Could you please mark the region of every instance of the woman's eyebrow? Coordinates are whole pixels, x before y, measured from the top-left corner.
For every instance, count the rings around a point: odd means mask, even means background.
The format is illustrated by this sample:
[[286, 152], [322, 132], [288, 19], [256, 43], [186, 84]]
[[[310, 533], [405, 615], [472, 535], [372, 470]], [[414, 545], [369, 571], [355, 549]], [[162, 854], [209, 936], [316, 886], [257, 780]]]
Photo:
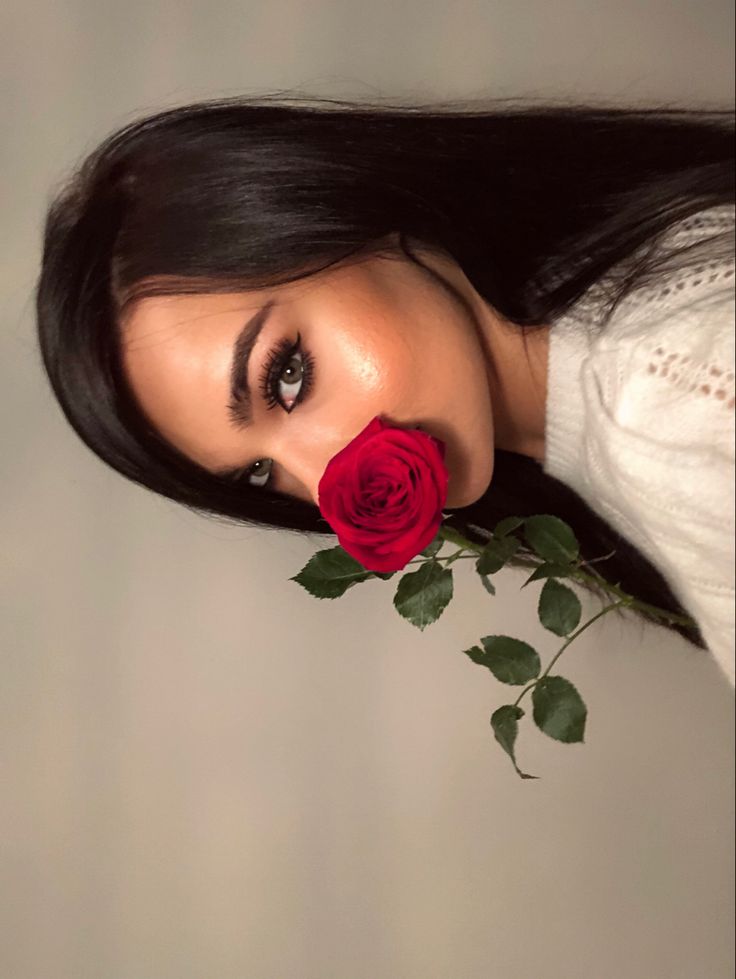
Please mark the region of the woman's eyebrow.
[[272, 300], [267, 303], [247, 322], [239, 333], [233, 348], [233, 355], [230, 373], [230, 399], [228, 403], [228, 413], [232, 424], [239, 432], [252, 424], [252, 397], [248, 382], [248, 366], [251, 353], [276, 301]]

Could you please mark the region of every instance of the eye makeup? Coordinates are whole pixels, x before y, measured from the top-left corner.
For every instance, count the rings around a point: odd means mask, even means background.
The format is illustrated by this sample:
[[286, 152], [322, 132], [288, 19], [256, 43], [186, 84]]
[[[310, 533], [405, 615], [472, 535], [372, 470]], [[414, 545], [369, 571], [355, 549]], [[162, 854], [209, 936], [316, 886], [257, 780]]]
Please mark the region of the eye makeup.
[[[297, 342], [292, 344], [288, 338], [283, 338], [275, 344], [269, 353], [259, 379], [259, 390], [270, 411], [279, 404], [288, 414], [307, 398], [313, 386], [314, 374], [314, 359], [307, 351], [302, 349], [300, 335], [297, 335]], [[301, 385], [292, 405], [288, 409], [281, 403], [280, 384], [293, 385]], [[301, 357], [301, 376], [290, 382], [280, 380], [281, 375], [295, 357]]]
[[[274, 345], [267, 357], [259, 379], [258, 385], [261, 395], [268, 406], [269, 410], [279, 405], [288, 413], [305, 400], [312, 389], [314, 380], [314, 359], [306, 350], [302, 349], [300, 334], [294, 344], [287, 338], [283, 338]], [[301, 357], [302, 376], [292, 383], [302, 385], [291, 407], [287, 409], [281, 404], [279, 387], [283, 382], [279, 378], [289, 364], [297, 356]], [[240, 470], [235, 478], [236, 482], [246, 482], [250, 485], [257, 485], [250, 482], [251, 476], [261, 476], [253, 470], [267, 460], [257, 460], [252, 466], [244, 470]], [[273, 483], [270, 465], [267, 479], [258, 485], [259, 489]]]

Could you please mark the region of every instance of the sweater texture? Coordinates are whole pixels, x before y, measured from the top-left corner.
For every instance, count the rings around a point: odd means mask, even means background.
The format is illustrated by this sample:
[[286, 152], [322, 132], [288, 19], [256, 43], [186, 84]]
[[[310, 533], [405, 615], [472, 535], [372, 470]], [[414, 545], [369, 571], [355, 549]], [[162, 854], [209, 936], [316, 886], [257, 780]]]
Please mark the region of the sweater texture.
[[[706, 209], [672, 226], [656, 245], [667, 256], [686, 247], [688, 264], [629, 294], [602, 326], [595, 316], [605, 279], [550, 327], [543, 471], [569, 485], [601, 517], [635, 545], [657, 567], [688, 614], [697, 621], [706, 644], [733, 688], [735, 635], [735, 554], [734, 367], [735, 298], [734, 267], [734, 207], [730, 205]], [[717, 248], [708, 239], [727, 231]]]

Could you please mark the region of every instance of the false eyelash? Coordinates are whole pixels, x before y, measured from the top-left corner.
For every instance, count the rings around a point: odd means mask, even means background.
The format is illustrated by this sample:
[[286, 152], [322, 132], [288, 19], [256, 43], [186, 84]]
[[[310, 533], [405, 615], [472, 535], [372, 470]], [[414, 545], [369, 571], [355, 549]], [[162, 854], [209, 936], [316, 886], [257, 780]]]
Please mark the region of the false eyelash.
[[289, 413], [306, 399], [312, 389], [314, 360], [309, 353], [301, 348], [300, 334], [293, 345], [288, 338], [282, 338], [271, 350], [260, 376], [259, 385], [262, 396], [267, 405], [269, 410], [281, 404], [278, 393], [279, 377], [292, 357], [298, 352], [301, 356], [303, 372], [300, 391]]

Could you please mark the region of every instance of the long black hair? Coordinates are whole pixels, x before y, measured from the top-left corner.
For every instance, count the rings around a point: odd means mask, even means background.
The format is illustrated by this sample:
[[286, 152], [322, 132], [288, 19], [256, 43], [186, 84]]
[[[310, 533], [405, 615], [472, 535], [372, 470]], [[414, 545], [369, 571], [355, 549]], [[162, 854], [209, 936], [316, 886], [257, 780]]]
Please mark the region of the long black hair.
[[[511, 100], [417, 105], [358, 103], [281, 94], [218, 99], [168, 109], [128, 123], [104, 139], [52, 193], [45, 220], [42, 263], [36, 289], [38, 339], [45, 371], [68, 422], [93, 452], [125, 477], [197, 512], [223, 520], [322, 535], [333, 534], [316, 506], [278, 493], [231, 482], [207, 472], [164, 440], [141, 413], [121, 367], [121, 323], [136, 301], [146, 296], [265, 289], [381, 252], [380, 241], [396, 231], [405, 257], [418, 261], [407, 247], [408, 238], [451, 255], [483, 298], [506, 319], [525, 331], [552, 323], [605, 280], [597, 311], [608, 317], [623, 297], [659, 275], [654, 247], [675, 223], [703, 209], [734, 202], [733, 111], [662, 106], [640, 108]], [[478, 502], [450, 512], [447, 522], [476, 542], [503, 517], [554, 514], [572, 525], [585, 561], [596, 561], [597, 574], [642, 601], [682, 616], [688, 614], [649, 559], [531, 457], [497, 449], [492, 483]], [[668, 624], [697, 647], [705, 648], [700, 629]]]

